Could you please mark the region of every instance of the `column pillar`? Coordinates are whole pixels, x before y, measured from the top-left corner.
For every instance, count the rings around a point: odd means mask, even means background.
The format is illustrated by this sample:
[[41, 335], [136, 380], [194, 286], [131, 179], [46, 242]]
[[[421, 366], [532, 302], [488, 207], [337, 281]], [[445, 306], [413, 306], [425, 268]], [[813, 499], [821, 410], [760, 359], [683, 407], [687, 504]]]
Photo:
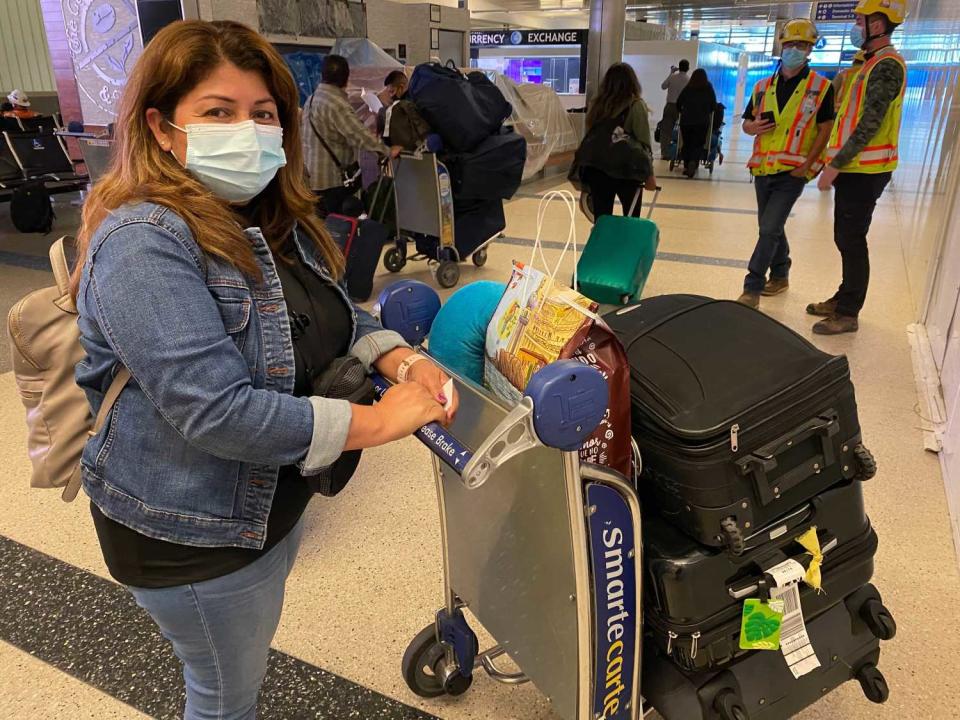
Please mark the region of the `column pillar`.
[[626, 0], [591, 0], [586, 83], [586, 93], [588, 102], [597, 91], [604, 74], [610, 66], [622, 60], [625, 23], [625, 12]]

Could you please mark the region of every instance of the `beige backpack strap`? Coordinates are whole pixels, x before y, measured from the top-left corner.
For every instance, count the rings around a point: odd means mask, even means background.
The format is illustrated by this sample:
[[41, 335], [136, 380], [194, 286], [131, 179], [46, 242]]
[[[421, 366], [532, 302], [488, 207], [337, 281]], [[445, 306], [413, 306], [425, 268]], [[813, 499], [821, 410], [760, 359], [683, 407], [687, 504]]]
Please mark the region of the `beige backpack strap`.
[[69, 292], [70, 282], [70, 267], [67, 252], [67, 244], [72, 245], [73, 241], [69, 236], [63, 236], [56, 240], [51, 246], [49, 250], [49, 257], [56, 284], [62, 295]]
[[[119, 396], [131, 377], [129, 370], [121, 365], [106, 393], [90, 433], [91, 437], [97, 434], [102, 428]], [[81, 464], [78, 463], [61, 496], [64, 501], [69, 502], [73, 501], [78, 494], [81, 487]]]

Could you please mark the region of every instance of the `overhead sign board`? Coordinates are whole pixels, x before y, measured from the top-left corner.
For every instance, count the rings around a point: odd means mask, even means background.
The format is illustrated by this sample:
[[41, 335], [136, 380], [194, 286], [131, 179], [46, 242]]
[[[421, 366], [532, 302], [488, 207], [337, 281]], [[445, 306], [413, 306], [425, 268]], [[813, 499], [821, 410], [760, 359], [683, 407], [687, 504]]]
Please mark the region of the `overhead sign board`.
[[470, 36], [470, 43], [473, 48], [494, 47], [553, 45], [579, 45], [585, 42], [587, 38], [587, 30], [525, 30], [471, 31]]
[[857, 0], [821, 0], [816, 4], [815, 21], [851, 21], [855, 19], [855, 9], [858, 4]]

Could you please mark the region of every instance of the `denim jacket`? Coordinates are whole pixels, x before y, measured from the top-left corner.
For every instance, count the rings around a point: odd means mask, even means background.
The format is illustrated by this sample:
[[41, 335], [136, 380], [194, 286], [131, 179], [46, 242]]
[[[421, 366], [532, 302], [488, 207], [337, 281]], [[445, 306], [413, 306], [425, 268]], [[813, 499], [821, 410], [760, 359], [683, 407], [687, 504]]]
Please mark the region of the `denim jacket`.
[[[294, 356], [286, 306], [271, 251], [258, 228], [246, 229], [264, 278], [257, 283], [221, 259], [202, 253], [184, 221], [175, 212], [159, 205], [145, 203], [121, 207], [103, 222], [91, 239], [77, 299], [81, 343], [87, 355], [76, 367], [76, 377], [96, 414], [119, 364], [129, 368], [132, 378], [119, 397], [101, 431], [87, 442], [82, 459], [83, 489], [105, 515], [147, 536], [188, 545], [262, 548], [280, 465], [300, 464], [304, 476], [332, 463], [342, 452], [351, 422], [351, 406], [344, 400], [293, 397]], [[405, 344], [398, 334], [384, 330], [369, 314], [356, 308], [337, 284], [353, 315], [351, 352], [369, 368], [384, 353]], [[295, 232], [295, 245], [305, 264], [334, 285], [313, 243]]]

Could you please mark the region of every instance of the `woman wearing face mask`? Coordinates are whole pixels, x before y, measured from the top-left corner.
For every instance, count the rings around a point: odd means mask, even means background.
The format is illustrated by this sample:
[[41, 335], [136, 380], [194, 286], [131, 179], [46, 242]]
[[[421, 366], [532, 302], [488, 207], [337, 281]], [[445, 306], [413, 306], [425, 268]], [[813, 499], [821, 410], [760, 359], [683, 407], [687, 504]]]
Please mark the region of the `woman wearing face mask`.
[[761, 296], [777, 295], [787, 290], [791, 262], [785, 224], [805, 185], [821, 169], [820, 157], [826, 145], [834, 120], [833, 87], [827, 79], [809, 68], [808, 58], [819, 36], [816, 26], [808, 19], [800, 18], [787, 22], [781, 32], [782, 53], [780, 66], [772, 76], [757, 83], [743, 115], [743, 131], [755, 137], [753, 152], [748, 166], [753, 176], [758, 206], [759, 234], [756, 246], [749, 263], [740, 302], [754, 308], [759, 306]]
[[[177, 22], [158, 32], [136, 64], [123, 95], [112, 171], [94, 187], [85, 204], [74, 283], [84, 357], [76, 374], [96, 413], [117, 374], [131, 374], [101, 431], [89, 440], [83, 458], [83, 482], [107, 567], [154, 619], [184, 664], [187, 718], [253, 718], [271, 640], [279, 622], [285, 583], [300, 545], [303, 512], [313, 493], [307, 478], [336, 463], [343, 453], [396, 440], [431, 421], [449, 422], [458, 400], [442, 396], [445, 374], [351, 304], [336, 282], [344, 259], [313, 213], [315, 199], [304, 185], [296, 86], [283, 60], [261, 36], [237, 23]], [[336, 357], [348, 356], [398, 382], [375, 407], [313, 396], [312, 386]]]

